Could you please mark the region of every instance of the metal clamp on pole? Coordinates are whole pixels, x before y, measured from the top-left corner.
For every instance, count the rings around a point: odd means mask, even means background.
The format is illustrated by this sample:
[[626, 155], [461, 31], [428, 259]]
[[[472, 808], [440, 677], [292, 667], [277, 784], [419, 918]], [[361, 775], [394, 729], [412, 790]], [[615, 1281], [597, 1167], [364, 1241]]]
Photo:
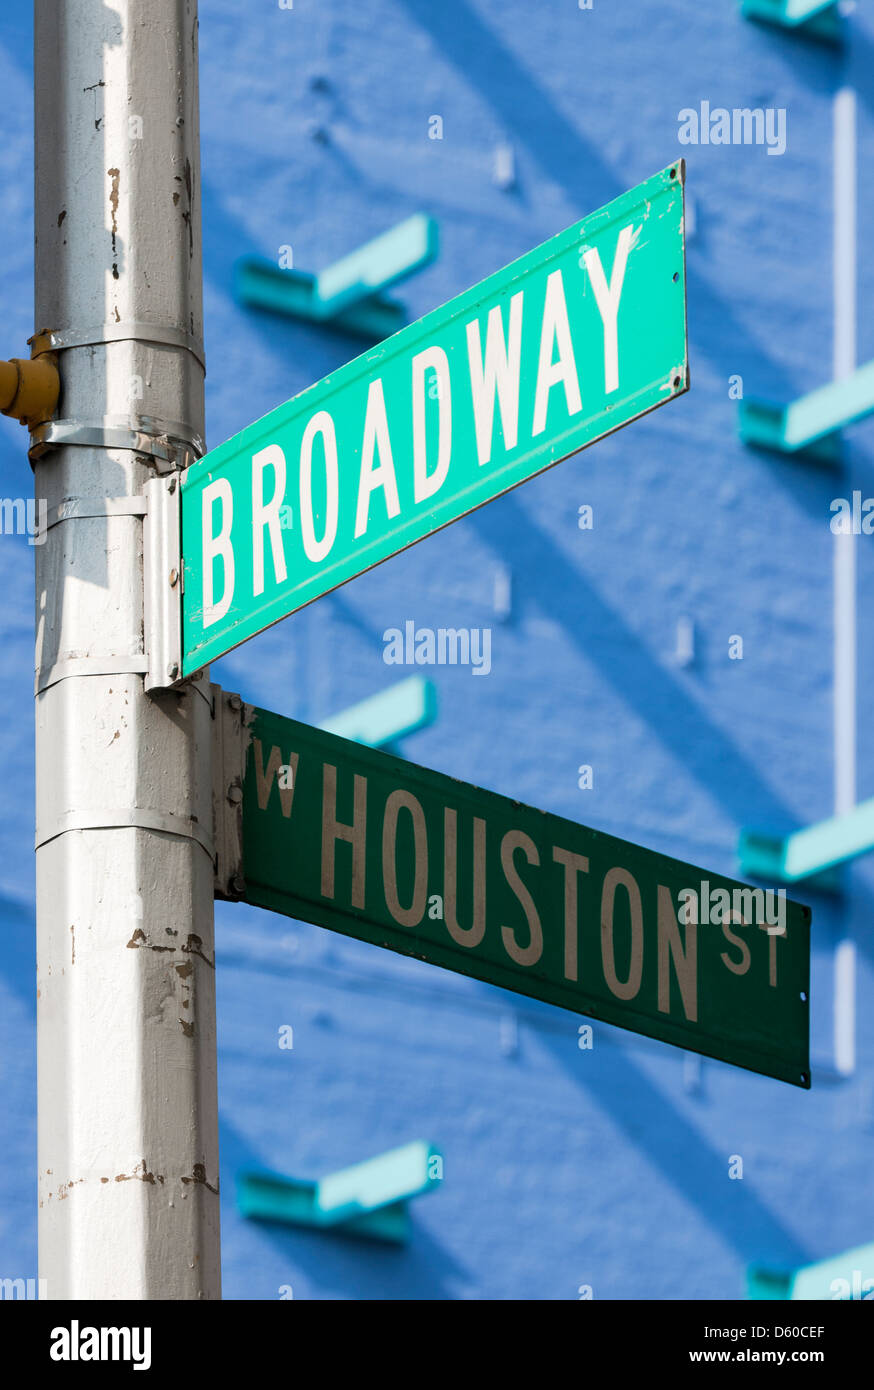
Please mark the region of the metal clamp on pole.
[[124, 341], [140, 341], [187, 350], [203, 368], [203, 345], [197, 337], [172, 326], [131, 323], [119, 323], [60, 333], [44, 330], [30, 337], [31, 360], [15, 359], [0, 363], [0, 411], [20, 419], [31, 430], [29, 457], [32, 464], [52, 446], [128, 449], [153, 459], [157, 472], [164, 473], [186, 467], [205, 453], [205, 439], [182, 423], [143, 415], [105, 416], [100, 419], [54, 418], [60, 392], [58, 354], [71, 348], [102, 345]]
[[181, 516], [180, 497], [181, 474], [175, 473], [151, 478], [145, 484], [146, 509], [143, 536], [144, 588], [144, 641], [147, 663], [144, 685], [146, 691], [169, 688], [178, 684], [181, 678], [182, 660], [181, 599], [183, 580], [180, 521]]
[[46, 330], [34, 335], [29, 341], [33, 356], [50, 351], [55, 352], [83, 346], [97, 346], [125, 341], [132, 341], [166, 347], [182, 348], [191, 353], [205, 371], [205, 361], [203, 344], [200, 338], [175, 325], [165, 325], [149, 322], [112, 322], [77, 330], [68, 329], [62, 332]]
[[105, 416], [101, 419], [52, 419], [31, 428], [31, 441], [29, 456], [32, 463], [43, 455], [50, 446], [77, 446], [104, 449], [126, 449], [151, 458], [160, 474], [186, 467], [204, 454], [205, 448], [203, 437], [189, 433], [181, 423], [146, 417]]
[[243, 862], [242, 786], [245, 770], [245, 749], [244, 706], [240, 695], [224, 691], [218, 684], [212, 684], [214, 718], [213, 733], [214, 741], [212, 757], [215, 860], [215, 896], [222, 899], [239, 900], [245, 889]]

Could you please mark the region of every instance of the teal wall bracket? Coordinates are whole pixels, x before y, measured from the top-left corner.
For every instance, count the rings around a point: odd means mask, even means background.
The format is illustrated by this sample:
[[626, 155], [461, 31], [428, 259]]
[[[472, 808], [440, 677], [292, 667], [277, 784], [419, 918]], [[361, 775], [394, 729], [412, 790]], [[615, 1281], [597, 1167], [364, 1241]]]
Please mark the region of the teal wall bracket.
[[739, 402], [739, 431], [742, 441], [753, 446], [833, 462], [839, 461], [841, 453], [840, 430], [874, 412], [874, 360], [859, 368], [848, 376], [826, 384], [786, 406], [778, 406], [755, 400]]
[[741, 870], [745, 875], [785, 883], [794, 883], [804, 880], [830, 891], [838, 890], [841, 882], [834, 871], [842, 864], [874, 849], [874, 797], [861, 803], [850, 811], [814, 824], [784, 837], [775, 837], [753, 830], [744, 829], [741, 833], [739, 847]]
[[790, 884], [803, 880], [810, 889], [837, 896], [843, 889], [843, 881], [839, 868], [832, 868], [795, 878], [786, 873], [786, 846], [788, 837], [775, 836], [757, 830], [743, 829], [739, 838], [738, 852], [739, 872], [742, 877], [755, 879], [767, 884], [783, 883]]
[[241, 1214], [249, 1219], [309, 1227], [355, 1237], [400, 1244], [407, 1242], [410, 1232], [409, 1201], [439, 1185], [443, 1176], [443, 1160], [437, 1148], [423, 1141], [415, 1141], [316, 1181], [300, 1180], [267, 1173], [240, 1172], [237, 1177], [237, 1202]]
[[[248, 257], [238, 262], [235, 269], [235, 291], [238, 301], [247, 306], [286, 316], [318, 321], [312, 310], [316, 277], [305, 272], [280, 268], [266, 259]], [[383, 296], [372, 296], [340, 312], [329, 321], [330, 327], [352, 335], [377, 342], [397, 332], [406, 322], [405, 307], [397, 301]]]
[[319, 728], [373, 748], [384, 748], [411, 733], [435, 722], [438, 711], [437, 689], [430, 681], [416, 675], [407, 678], [351, 707], [321, 724]]
[[334, 327], [358, 336], [379, 340], [397, 331], [407, 319], [404, 305], [386, 296], [384, 290], [435, 260], [439, 250], [439, 229], [435, 219], [417, 213], [315, 275], [294, 269], [284, 269], [262, 257], [245, 257], [235, 267], [235, 290], [238, 300], [246, 305]]
[[747, 1298], [753, 1300], [785, 1300], [791, 1297], [792, 1273], [785, 1271], [778, 1271], [758, 1266], [750, 1266], [747, 1271]]
[[780, 1299], [822, 1301], [868, 1301], [874, 1299], [874, 1243], [854, 1248], [837, 1256], [789, 1271], [777, 1271], [752, 1265], [747, 1272], [747, 1295], [751, 1300]]
[[839, 433], [830, 433], [821, 438], [801, 446], [792, 446], [787, 438], [786, 423], [787, 408], [757, 400], [739, 401], [738, 429], [741, 440], [749, 447], [793, 455], [806, 462], [832, 465], [840, 463], [842, 456], [842, 443]]
[[845, 25], [840, 9], [839, 0], [741, 0], [741, 12], [744, 17], [781, 27], [813, 38], [832, 43], [841, 43], [845, 36]]

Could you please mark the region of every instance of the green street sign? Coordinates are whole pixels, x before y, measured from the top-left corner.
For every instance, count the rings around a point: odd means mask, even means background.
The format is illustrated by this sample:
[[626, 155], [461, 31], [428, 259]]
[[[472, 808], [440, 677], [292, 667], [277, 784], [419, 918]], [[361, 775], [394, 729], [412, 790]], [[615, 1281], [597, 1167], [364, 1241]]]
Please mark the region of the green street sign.
[[237, 844], [230, 882], [218, 885], [221, 894], [318, 925], [800, 1087], [809, 1088], [810, 910], [777, 893], [756, 889], [355, 743], [223, 696], [222, 719], [234, 721], [232, 734], [224, 733], [224, 778], [234, 789]]
[[181, 486], [182, 606], [182, 677], [300, 607], [688, 389], [683, 228], [683, 162], [678, 162], [338, 370], [227, 441], [185, 470]]

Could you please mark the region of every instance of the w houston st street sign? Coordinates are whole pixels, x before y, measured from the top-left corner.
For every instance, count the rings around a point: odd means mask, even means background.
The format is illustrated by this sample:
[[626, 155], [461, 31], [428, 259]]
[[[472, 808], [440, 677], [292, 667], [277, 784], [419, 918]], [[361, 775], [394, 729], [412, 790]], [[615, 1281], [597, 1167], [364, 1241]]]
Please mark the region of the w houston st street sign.
[[750, 887], [242, 702], [213, 686], [222, 747], [215, 761], [220, 784], [218, 892], [444, 967], [620, 1027], [807, 1088], [810, 1084], [809, 1051], [810, 910], [779, 895]]

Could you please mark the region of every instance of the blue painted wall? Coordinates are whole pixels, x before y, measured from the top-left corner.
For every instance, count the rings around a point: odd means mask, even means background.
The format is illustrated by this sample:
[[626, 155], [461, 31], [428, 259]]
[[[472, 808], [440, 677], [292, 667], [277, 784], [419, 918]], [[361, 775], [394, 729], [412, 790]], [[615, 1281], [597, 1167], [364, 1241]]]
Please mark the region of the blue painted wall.
[[[874, 356], [874, 262], [864, 234], [872, 204], [874, 20], [859, 7], [848, 56], [743, 22], [732, 0], [598, 0], [586, 11], [573, 0], [375, 0], [201, 1], [203, 184], [209, 443], [215, 444], [354, 355], [356, 344], [332, 332], [241, 311], [230, 290], [234, 259], [291, 245], [296, 267], [314, 270], [420, 208], [441, 221], [441, 259], [399, 291], [416, 318], [684, 153], [697, 227], [687, 249], [692, 393], [324, 599], [213, 666], [213, 679], [263, 706], [316, 723], [407, 674], [382, 662], [384, 630], [404, 624], [492, 628], [492, 673], [434, 667], [441, 718], [402, 745], [409, 758], [729, 874], [741, 825], [787, 828], [829, 815], [833, 805], [832, 497], [874, 493], [871, 424], [852, 430], [846, 466], [837, 474], [747, 452], [737, 441], [728, 378], [741, 373], [747, 393], [789, 400], [832, 374], [832, 126], [834, 93], [847, 82], [859, 92], [860, 361]], [[597, 1024], [592, 1051], [579, 1050], [576, 1017], [244, 906], [218, 905], [218, 986], [225, 1296], [232, 1298], [373, 1298], [574, 1299], [584, 1284], [599, 1298], [740, 1298], [749, 1262], [792, 1267], [874, 1238], [870, 1166], [874, 1111], [871, 914], [874, 860], [853, 869], [842, 900], [805, 895], [814, 907], [814, 1089], [808, 1093], [707, 1061], [698, 1069], [679, 1052]], [[0, 536], [0, 914], [0, 1276], [36, 1274], [32, 817], [32, 555], [23, 537]], [[312, 1177], [420, 1136], [444, 1151], [444, 1185], [415, 1204], [411, 1245], [399, 1251], [242, 1222], [234, 1210], [233, 1173], [244, 1164]], [[31, 85], [28, 22], [5, 9], [0, 25], [3, 356], [22, 352], [31, 325]], [[678, 113], [705, 100], [713, 106], [786, 108], [789, 148], [777, 158], [761, 147], [678, 146]], [[859, 797], [874, 794], [870, 612], [874, 591], [874, 540], [859, 537]], [[833, 1070], [834, 945], [848, 933], [858, 946], [858, 1069], [843, 1080]], [[0, 493], [26, 496], [31, 483], [19, 426], [0, 419]], [[501, 190], [492, 177], [496, 146], [512, 145], [518, 184]], [[682, 669], [674, 656], [678, 620], [695, 621], [696, 660]], [[496, 613], [496, 577], [512, 573], [512, 612]], [[594, 530], [578, 529], [578, 508], [594, 507]], [[593, 766], [594, 788], [578, 789], [579, 765]], [[728, 659], [731, 635], [743, 636], [743, 661]], [[743, 1157], [743, 1180], [728, 1179], [730, 1155]], [[293, 1051], [277, 1046], [283, 1024], [294, 1027]], [[431, 116], [443, 117], [443, 140], [428, 139]]]

